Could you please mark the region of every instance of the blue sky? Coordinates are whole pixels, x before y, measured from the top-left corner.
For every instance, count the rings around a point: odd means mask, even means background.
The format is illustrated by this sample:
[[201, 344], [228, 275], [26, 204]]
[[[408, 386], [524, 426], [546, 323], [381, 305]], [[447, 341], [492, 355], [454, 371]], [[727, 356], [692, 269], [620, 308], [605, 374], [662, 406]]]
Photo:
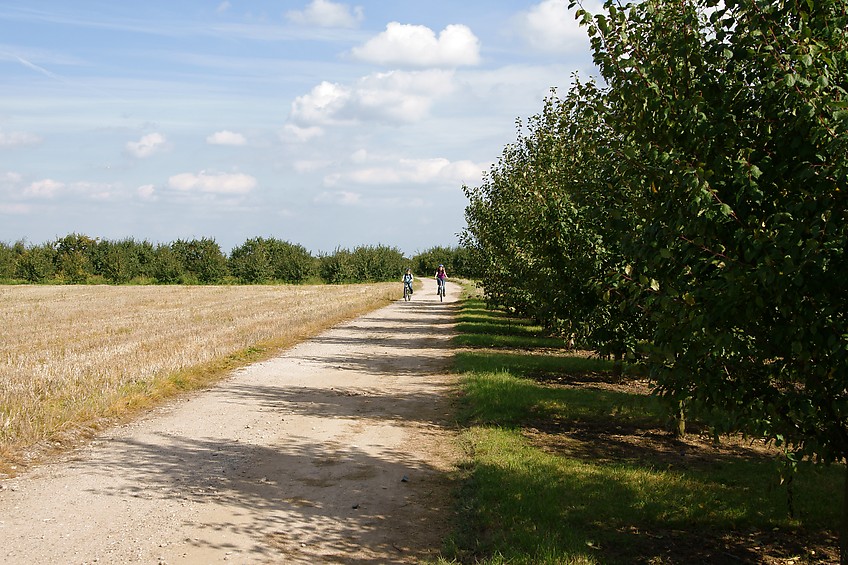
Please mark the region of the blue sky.
[[74, 232], [114, 240], [130, 237], [157, 243], [189, 238], [213, 237], [225, 252], [254, 236], [273, 237], [301, 244], [314, 253], [378, 244], [396, 246], [409, 256], [437, 245], [456, 245], [464, 223], [464, 184], [475, 186], [516, 135], [515, 120], [537, 114], [551, 88], [568, 89], [573, 71], [584, 77], [595, 74], [584, 29], [578, 27], [566, 0], [522, 1], [463, 1], [199, 0], [120, 2], [110, 0], [4, 0], [0, 12], [0, 241], [40, 244]]

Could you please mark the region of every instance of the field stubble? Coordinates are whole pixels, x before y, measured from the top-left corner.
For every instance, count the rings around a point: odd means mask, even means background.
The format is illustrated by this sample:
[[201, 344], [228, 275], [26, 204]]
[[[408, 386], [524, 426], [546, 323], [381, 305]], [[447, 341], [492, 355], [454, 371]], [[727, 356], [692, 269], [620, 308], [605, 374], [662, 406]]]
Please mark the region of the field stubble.
[[182, 391], [203, 387], [225, 375], [231, 368], [263, 358], [339, 322], [385, 304], [396, 297], [396, 283], [362, 285], [302, 286], [0, 286], [0, 476], [15, 474], [47, 454], [88, 436], [92, 431]]

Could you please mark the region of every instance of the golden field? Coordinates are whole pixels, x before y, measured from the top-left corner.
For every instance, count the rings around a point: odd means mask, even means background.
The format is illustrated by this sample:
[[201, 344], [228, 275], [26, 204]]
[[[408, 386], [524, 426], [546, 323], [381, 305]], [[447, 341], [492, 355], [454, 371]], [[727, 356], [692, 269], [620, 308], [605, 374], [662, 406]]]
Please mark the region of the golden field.
[[102, 425], [184, 390], [202, 387], [224, 376], [229, 370], [280, 350], [335, 324], [397, 299], [398, 283], [358, 285], [272, 286], [0, 286], [0, 475], [13, 473], [48, 450], [83, 436]]

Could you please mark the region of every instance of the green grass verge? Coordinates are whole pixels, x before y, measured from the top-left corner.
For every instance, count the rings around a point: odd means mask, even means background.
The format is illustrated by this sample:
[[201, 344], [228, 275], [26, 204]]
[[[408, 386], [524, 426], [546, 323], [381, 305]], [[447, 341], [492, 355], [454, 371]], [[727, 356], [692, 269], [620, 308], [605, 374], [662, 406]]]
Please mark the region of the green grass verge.
[[[460, 375], [462, 441], [467, 457], [461, 472], [456, 533], [447, 542], [444, 562], [491, 564], [568, 564], [728, 562], [761, 562], [767, 557], [793, 559], [795, 563], [822, 563], [834, 555], [834, 534], [839, 518], [844, 468], [804, 465], [793, 479], [790, 517], [789, 491], [780, 484], [776, 457], [762, 451], [698, 448], [698, 444], [678, 443], [663, 433], [667, 415], [658, 399], [638, 391], [599, 386], [612, 369], [608, 361], [569, 355], [564, 349], [556, 350], [540, 329], [499, 312], [487, 312], [479, 301], [467, 300], [460, 315], [460, 331], [480, 333], [458, 336], [457, 344], [500, 348], [514, 338], [522, 350], [472, 349], [458, 353], [454, 365]], [[655, 436], [658, 441], [639, 443]]]

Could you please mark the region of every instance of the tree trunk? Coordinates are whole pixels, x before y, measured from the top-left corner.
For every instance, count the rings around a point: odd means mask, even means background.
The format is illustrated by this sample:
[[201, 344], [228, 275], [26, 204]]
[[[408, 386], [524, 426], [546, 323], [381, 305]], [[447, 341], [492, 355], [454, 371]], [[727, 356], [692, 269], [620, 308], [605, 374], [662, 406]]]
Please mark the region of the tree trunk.
[[623, 371], [623, 363], [624, 353], [615, 353], [613, 357], [614, 357], [614, 361], [612, 375], [613, 381], [616, 383], [620, 383], [622, 379]]
[[679, 438], [683, 438], [685, 435], [685, 401], [680, 399], [675, 421], [676, 424], [675, 429], [675, 437]]
[[843, 502], [842, 521], [839, 532], [840, 554], [840, 565], [848, 565], [848, 459], [846, 459], [845, 478], [843, 497]]

